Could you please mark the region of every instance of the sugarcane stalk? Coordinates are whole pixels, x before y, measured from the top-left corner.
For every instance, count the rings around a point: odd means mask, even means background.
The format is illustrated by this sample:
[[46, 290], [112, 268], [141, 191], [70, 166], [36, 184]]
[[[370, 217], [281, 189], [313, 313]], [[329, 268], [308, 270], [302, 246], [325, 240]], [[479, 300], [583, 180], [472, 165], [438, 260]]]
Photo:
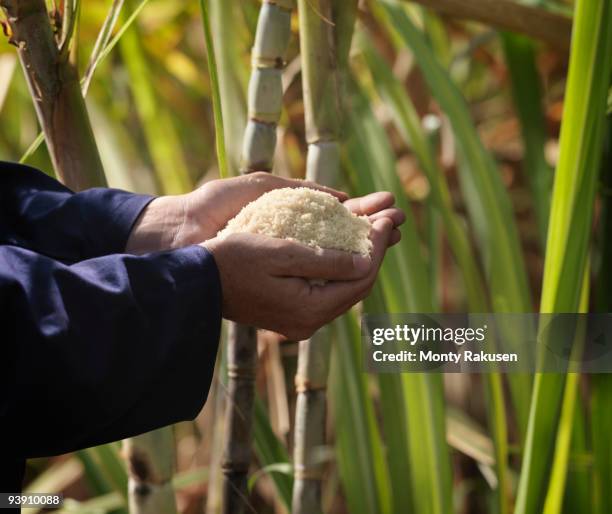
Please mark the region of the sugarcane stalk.
[[[243, 141], [240, 170], [244, 174], [256, 171], [272, 171], [276, 140], [276, 131], [282, 107], [282, 90], [281, 75], [286, 62], [284, 58], [291, 32], [291, 11], [294, 4], [293, 0], [264, 0], [259, 15], [252, 55], [252, 70], [248, 91], [248, 119]], [[228, 335], [228, 405], [225, 422], [226, 439], [222, 466], [224, 475], [223, 494], [223, 512], [227, 514], [238, 514], [244, 512], [248, 506], [247, 475], [251, 457], [251, 439], [254, 403], [254, 384], [256, 372], [257, 348], [257, 333], [253, 327], [232, 323]]]
[[[355, 16], [356, 2], [343, 2], [339, 0], [298, 0], [303, 91], [305, 114], [306, 135], [308, 146], [306, 173], [307, 179], [331, 186], [337, 186], [340, 166], [340, 147], [338, 142], [340, 135], [342, 75], [338, 72], [346, 64]], [[292, 503], [292, 514], [315, 514], [321, 512], [322, 482], [324, 467], [320, 450], [325, 444], [326, 408], [326, 394], [331, 346], [331, 327], [327, 326], [319, 330], [308, 340], [299, 342], [298, 366], [295, 381], [297, 395], [294, 452], [294, 485]]]
[[262, 5], [259, 16], [252, 56], [252, 71], [248, 91], [248, 119], [243, 142], [241, 165], [241, 173], [257, 171], [272, 171], [273, 160], [276, 143], [276, 130], [282, 106], [282, 88], [281, 75], [286, 63], [284, 57], [291, 32], [291, 10], [293, 6], [293, 0], [265, 0]]
[[129, 510], [131, 514], [155, 514], [159, 513], [172, 514], [177, 512], [176, 504], [172, 480], [175, 456], [174, 455], [174, 447], [173, 426], [168, 426], [123, 441], [123, 451], [127, 459], [129, 475], [128, 486], [128, 495]]
[[[63, 39], [61, 51], [52, 30], [44, 0], [1, 0], [0, 5], [5, 11], [11, 34], [9, 41], [18, 48], [19, 57], [34, 104], [38, 119], [43, 131], [56, 175], [63, 183], [75, 190], [107, 185], [104, 172], [79, 84], [78, 70], [67, 49], [70, 41]], [[72, 27], [64, 33], [65, 38], [71, 34], [76, 22], [75, 3], [65, 6], [70, 16], [64, 21]]]

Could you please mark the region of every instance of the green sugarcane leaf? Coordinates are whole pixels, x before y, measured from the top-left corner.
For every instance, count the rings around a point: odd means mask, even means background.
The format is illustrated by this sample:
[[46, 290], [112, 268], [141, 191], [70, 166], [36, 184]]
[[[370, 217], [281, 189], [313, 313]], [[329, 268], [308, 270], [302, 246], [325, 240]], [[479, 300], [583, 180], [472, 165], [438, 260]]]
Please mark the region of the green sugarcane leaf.
[[[255, 399], [253, 426], [253, 435], [255, 451], [260, 462], [264, 468], [271, 465], [277, 465], [281, 463], [289, 463], [290, 459], [286, 449], [273, 432], [269, 419], [262, 401], [258, 398]], [[293, 476], [280, 473], [272, 473], [270, 476], [276, 488], [280, 499], [287, 509], [290, 510], [293, 485]]]
[[500, 312], [526, 312], [531, 310], [526, 274], [520, 251], [520, 247], [511, 204], [501, 181], [500, 175], [491, 155], [485, 150], [472, 121], [466, 102], [436, 58], [423, 35], [411, 21], [403, 6], [393, 1], [385, 0], [371, 4], [371, 8], [398, 48], [410, 48], [433, 94], [452, 124], [460, 158], [460, 181], [467, 204], [469, 214], [477, 236], [490, 286], [493, 308]]
[[[413, 150], [429, 180], [433, 205], [440, 214], [452, 249], [462, 274], [468, 295], [468, 304], [471, 312], [487, 312], [488, 304], [476, 258], [472, 253], [470, 244], [457, 216], [453, 211], [449, 191], [443, 172], [437, 163], [436, 159], [415, 109], [400, 83], [394, 76], [382, 58], [368, 41], [362, 41], [363, 52], [373, 77], [373, 82], [392, 113], [399, 130]], [[508, 475], [507, 466], [508, 454], [507, 425], [501, 376], [493, 372], [486, 377], [489, 418], [494, 434], [499, 490], [507, 492], [499, 495], [500, 512], [506, 512], [509, 504], [507, 494], [511, 490], [506, 480]], [[516, 406], [527, 414], [526, 405], [517, 400]], [[526, 377], [518, 375], [512, 377], [512, 381], [523, 381]], [[528, 384], [523, 400], [528, 399]]]
[[[586, 271], [596, 186], [602, 151], [606, 99], [610, 77], [612, 46], [612, 14], [609, 0], [579, 0], [576, 5], [570, 63], [562, 123], [559, 160], [555, 176], [546, 255], [541, 309], [542, 313], [559, 312], [577, 312], [580, 308], [582, 285]], [[558, 494], [559, 480], [565, 480], [566, 458], [556, 458], [552, 475], [558, 481], [549, 483], [549, 474], [555, 446], [551, 434], [557, 434], [564, 387], [564, 376], [556, 374], [538, 374], [535, 381], [526, 446], [517, 499], [516, 514], [541, 513], [547, 486], [549, 499]], [[551, 513], [560, 508], [561, 501], [547, 500]]]
[[[384, 131], [373, 115], [368, 99], [360, 88], [353, 87], [353, 95], [347, 125], [350, 129], [344, 162], [349, 172], [358, 179], [353, 182], [359, 187], [354, 193], [359, 194], [379, 190], [387, 190], [395, 193], [397, 204], [407, 215], [402, 241], [388, 252], [380, 273], [379, 283], [384, 297], [386, 312], [431, 312], [433, 307], [426, 268], [410, 207], [395, 171], [395, 159]], [[452, 511], [451, 469], [447, 444], [441, 376], [409, 373], [391, 379], [384, 391], [396, 402], [392, 417], [382, 420], [386, 428], [403, 421], [406, 425], [399, 425], [410, 468], [412, 502], [416, 512], [426, 514], [445, 514]]]
[[247, 485], [249, 492], [252, 492], [253, 489], [258, 480], [263, 476], [266, 475], [272, 476], [273, 473], [279, 473], [283, 475], [289, 476], [293, 476], [293, 468], [291, 464], [286, 462], [276, 463], [269, 464], [260, 469], [251, 475], [248, 480]]
[[[86, 70], [81, 84], [84, 97], [86, 96], [89, 86], [97, 65], [101, 62], [100, 55], [108, 46], [114, 28], [119, 18], [120, 13], [123, 6], [124, 0], [113, 0], [112, 4], [101, 28], [95, 43], [90, 57], [88, 66]], [[139, 12], [138, 8], [135, 12]]]
[[202, 17], [204, 34], [206, 45], [206, 51], [208, 63], [208, 68], [211, 85], [216, 144], [217, 157], [219, 168], [219, 177], [224, 178], [229, 177], [229, 172], [226, 148], [225, 143], [225, 135], [222, 110], [221, 97], [216, 59], [212, 36], [208, 11], [207, 0], [200, 0], [200, 5]]
[[[449, 189], [443, 171], [437, 162], [436, 157], [414, 107], [403, 86], [368, 39], [361, 37], [358, 42], [372, 76], [374, 86], [391, 113], [394, 121], [405, 141], [417, 157], [430, 185], [432, 201], [442, 220], [450, 244], [462, 274], [468, 298], [468, 305], [473, 312], [487, 312], [486, 292], [483, 287], [483, 279], [478, 269], [478, 265], [460, 220], [453, 210]], [[368, 92], [372, 102], [376, 101], [372, 90], [365, 89], [363, 79], [358, 77], [364, 90]]]
[[372, 400], [368, 395], [366, 376], [360, 370], [360, 345], [359, 326], [354, 315], [350, 313], [336, 321], [337, 335], [332, 356], [332, 371], [330, 375], [336, 440], [337, 462], [351, 513], [376, 514], [391, 513], [398, 510], [392, 508], [389, 471], [385, 460], [381, 437], [375, 418]]
[[591, 417], [591, 436], [594, 461], [594, 481], [593, 488], [594, 506], [593, 513], [602, 514], [612, 512], [612, 490], [609, 486], [612, 482], [612, 439], [610, 435], [612, 431], [612, 410], [610, 406], [612, 402], [612, 374], [600, 374], [592, 376]]
[[[106, 44], [102, 45], [101, 42], [107, 38], [111, 33], [121, 9], [124, 0], [112, 4], [104, 23], [93, 50], [85, 76], [81, 82], [83, 96], [86, 96], [92, 78], [97, 67], [112, 50], [120, 40], [123, 35], [136, 19], [138, 15], [148, 2], [150, 0], [142, 0], [126, 20], [115, 36]], [[40, 132], [23, 154], [19, 160], [20, 163], [26, 163], [32, 156], [44, 141], [44, 133]]]
[[227, 26], [239, 24], [238, 33], [246, 32], [242, 18], [238, 19], [235, 14], [235, 6], [225, 0], [209, 0], [211, 32], [213, 38], [220, 90], [221, 109], [223, 117], [229, 172], [232, 175], [236, 174], [239, 167], [240, 156], [242, 147], [243, 135], [247, 117], [246, 100], [246, 94], [248, 79], [248, 67], [237, 65], [244, 58], [234, 37], [226, 37]]
[[511, 86], [514, 98], [514, 104], [521, 128], [522, 139], [524, 148], [524, 172], [530, 185], [533, 202], [541, 245], [545, 247], [552, 186], [553, 173], [545, 158], [544, 150], [546, 141], [546, 130], [542, 102], [540, 79], [536, 66], [536, 52], [534, 43], [526, 37], [509, 33], [501, 33], [501, 39], [510, 76]]
[[[183, 153], [180, 140], [171, 111], [160, 100], [154, 86], [153, 74], [137, 25], [132, 25], [128, 30], [124, 31], [119, 43], [122, 59], [130, 78], [129, 83], [136, 110], [138, 114], [150, 157], [161, 191], [165, 194], [180, 194], [192, 190], [193, 184]], [[131, 12], [131, 0], [126, 0], [126, 12]]]

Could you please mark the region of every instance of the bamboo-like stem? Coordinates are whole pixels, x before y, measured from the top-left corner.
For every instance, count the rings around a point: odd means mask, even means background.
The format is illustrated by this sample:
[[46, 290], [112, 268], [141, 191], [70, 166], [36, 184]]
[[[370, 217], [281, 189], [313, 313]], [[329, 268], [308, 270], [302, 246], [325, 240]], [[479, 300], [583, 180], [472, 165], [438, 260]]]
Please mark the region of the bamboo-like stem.
[[[252, 72], [249, 84], [248, 99], [248, 120], [244, 135], [241, 162], [241, 173], [272, 170], [276, 141], [276, 130], [282, 108], [282, 93], [281, 74], [285, 64], [284, 58], [291, 32], [291, 10], [294, 4], [293, 0], [264, 0], [260, 11], [252, 55]], [[246, 479], [251, 457], [251, 439], [254, 403], [254, 384], [256, 372], [257, 336], [255, 328], [231, 323], [228, 335], [228, 391], [229, 399], [225, 422], [226, 439], [222, 466], [224, 474], [223, 497], [223, 512], [227, 514], [241, 514], [249, 506]]]
[[252, 56], [252, 71], [248, 93], [248, 120], [243, 143], [241, 173], [257, 171], [271, 171], [276, 143], [276, 130], [282, 106], [282, 89], [281, 74], [285, 64], [284, 55], [286, 51], [291, 31], [290, 23], [293, 0], [272, 1], [265, 0], [260, 11]]
[[223, 486], [223, 512], [227, 514], [242, 513], [246, 511], [249, 504], [247, 486], [247, 474], [251, 459], [251, 438], [254, 402], [254, 385], [256, 370], [257, 348], [257, 337], [255, 328], [235, 323], [231, 323], [228, 332], [228, 402], [225, 421], [225, 428], [226, 438], [222, 466], [224, 475]]
[[572, 20], [565, 16], [536, 7], [524, 5], [512, 0], [412, 0], [442, 14], [463, 19], [477, 21], [501, 29], [524, 34], [535, 39], [543, 41], [559, 49], [569, 50], [571, 38]]
[[103, 168], [81, 92], [77, 70], [68, 58], [67, 53], [60, 53], [49, 21], [48, 14], [44, 0], [1, 0], [0, 5], [4, 9], [12, 33], [10, 41], [17, 46], [20, 59], [41, 127], [42, 127], [55, 171], [59, 179], [73, 189], [80, 190], [90, 187], [107, 185]]
[[129, 477], [128, 489], [129, 495], [129, 509], [131, 514], [155, 514], [159, 513], [172, 514], [177, 512], [174, 491], [172, 485], [172, 479], [174, 464], [174, 447], [173, 426], [168, 426], [163, 428], [124, 440], [123, 449], [128, 463]]
[[[347, 60], [357, 2], [345, 2], [330, 0], [298, 0], [304, 105], [308, 149], [306, 174], [308, 179], [331, 186], [337, 186], [340, 164], [340, 150], [339, 146], [341, 111], [341, 76], [339, 72]], [[326, 403], [326, 393], [331, 347], [330, 327], [323, 327], [308, 340], [300, 342], [297, 373], [295, 378], [296, 390], [298, 394], [296, 408], [294, 455], [294, 485], [292, 503], [292, 514], [315, 514], [321, 512], [322, 482], [324, 467], [319, 450], [325, 445]]]
[[[70, 14], [70, 29], [66, 31], [62, 40], [62, 51], [58, 48], [50, 26], [44, 0], [9, 1], [3, 0], [1, 5], [6, 11], [13, 35], [11, 39], [19, 47], [19, 54], [56, 173], [62, 182], [76, 190], [106, 185], [106, 180], [83, 99], [76, 66], [76, 46], [69, 50], [69, 38], [78, 23], [78, 11]], [[171, 426], [161, 430], [133, 438], [124, 443], [129, 464], [130, 509], [133, 513], [176, 512], [175, 502], [171, 484], [174, 446]], [[77, 11], [78, 3], [66, 8]]]

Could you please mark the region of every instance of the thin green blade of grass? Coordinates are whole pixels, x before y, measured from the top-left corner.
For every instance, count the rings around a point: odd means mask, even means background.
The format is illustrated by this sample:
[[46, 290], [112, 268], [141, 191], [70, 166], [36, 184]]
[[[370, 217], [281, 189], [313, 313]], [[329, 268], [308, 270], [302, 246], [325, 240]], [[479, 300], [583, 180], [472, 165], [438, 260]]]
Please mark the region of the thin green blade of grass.
[[[390, 298], [396, 306], [407, 305], [406, 309], [393, 312], [408, 312], [412, 311], [431, 312], [432, 306], [429, 291], [429, 281], [414, 218], [409, 214], [412, 212], [404, 190], [395, 171], [395, 158], [386, 134], [374, 116], [369, 106], [369, 100], [354, 80], [352, 84], [353, 96], [352, 107], [347, 114], [347, 150], [343, 152], [343, 162], [354, 176], [353, 185], [355, 195], [361, 195], [376, 191], [384, 190], [392, 192], [396, 198], [396, 205], [407, 213], [407, 219], [402, 228], [403, 239], [392, 251], [388, 252], [382, 267], [381, 281], [386, 297]], [[401, 284], [409, 284], [411, 287], [402, 287]]]
[[591, 437], [594, 459], [593, 510], [594, 514], [606, 514], [612, 511], [612, 491], [610, 487], [612, 480], [612, 440], [609, 436], [612, 432], [612, 411], [610, 407], [612, 400], [612, 374], [600, 374], [592, 377], [592, 391], [590, 407], [591, 413]]
[[575, 457], [581, 455], [590, 456], [590, 440], [587, 431], [587, 416], [579, 382], [575, 404], [569, 460], [567, 470], [567, 486], [564, 491], [563, 512], [570, 513], [583, 511], [594, 512], [593, 489], [593, 477], [594, 473], [590, 459], [580, 460]]
[[[112, 493], [114, 489], [106, 477], [101, 467], [92, 452], [92, 449], [86, 449], [76, 452], [76, 456], [83, 466], [85, 481], [92, 491], [93, 495], [97, 496]], [[122, 514], [128, 512], [124, 509], [122, 509]], [[116, 494], [121, 497], [119, 492], [115, 491]]]
[[101, 28], [93, 48], [88, 65], [81, 83], [83, 96], [86, 96], [90, 84], [101, 53], [107, 47], [123, 6], [125, 0], [113, 0], [110, 8]]
[[[347, 155], [351, 155], [349, 167], [358, 179], [354, 181], [358, 185], [357, 194], [378, 190], [388, 190], [395, 193], [398, 206], [407, 213], [407, 221], [403, 229], [403, 238], [397, 247], [388, 252], [385, 264], [381, 267], [380, 280], [388, 312], [432, 312], [432, 306], [428, 276], [414, 222], [410, 214], [410, 207], [395, 171], [394, 156], [384, 131], [373, 115], [367, 98], [359, 88], [354, 87], [352, 108], [348, 114], [350, 131], [347, 146]], [[399, 397], [406, 423], [403, 434], [410, 464], [411, 488], [415, 511], [424, 514], [444, 514], [452, 511], [451, 471], [446, 437], [442, 384], [440, 375], [410, 373], [401, 375], [395, 388], [390, 389], [391, 393]], [[385, 426], [397, 422], [397, 402], [394, 420], [386, 419]], [[374, 169], [379, 170], [374, 175], [370, 172]]]
[[[550, 477], [550, 482], [544, 505], [542, 512], [544, 514], [556, 514], [561, 513], [566, 485], [567, 469], [569, 458], [571, 437], [573, 428], [573, 420], [580, 375], [577, 373], [568, 373], [565, 380], [563, 401], [559, 419], [552, 470]], [[586, 510], [586, 505], [581, 504], [580, 508]]]
[[[403, 403], [403, 395], [401, 377], [397, 374], [388, 374], [384, 373], [377, 376], [380, 393], [380, 406], [382, 421], [382, 429], [387, 450], [386, 454], [387, 458], [394, 511], [406, 514], [411, 514], [415, 512], [412, 500], [411, 476], [408, 446], [406, 435], [407, 431], [407, 420], [404, 410], [397, 407]], [[381, 284], [377, 283], [368, 297], [364, 302], [364, 312], [370, 314], [382, 314], [388, 312], [384, 295]]]
[[410, 47], [432, 93], [448, 117], [453, 127], [460, 160], [460, 180], [472, 222], [483, 254], [485, 267], [490, 286], [493, 308], [500, 312], [526, 312], [531, 310], [526, 274], [520, 251], [520, 247], [511, 204], [502, 184], [500, 175], [491, 155], [485, 150], [471, 119], [465, 100], [437, 60], [422, 33], [415, 27], [402, 6], [395, 2], [387, 0], [370, 4], [376, 17], [398, 48]]
[[[240, 155], [242, 147], [244, 129], [247, 120], [246, 111], [246, 89], [248, 81], [248, 75], [246, 67], [237, 65], [242, 56], [235, 38], [225, 37], [227, 27], [231, 24], [240, 23], [236, 18], [236, 7], [225, 0], [210, 0], [210, 16], [211, 30], [214, 43], [220, 90], [221, 109], [223, 115], [226, 149], [230, 174], [235, 174], [239, 168]], [[247, 32], [243, 25], [237, 28], [242, 32]], [[245, 7], [241, 3], [241, 8]]]
[[[81, 83], [83, 96], [86, 96], [92, 78], [98, 66], [112, 50], [120, 40], [123, 35], [136, 19], [138, 15], [148, 2], [150, 0], [141, 0], [138, 5], [124, 23], [121, 28], [113, 38], [98, 53], [98, 47], [97, 42], [94, 47], [86, 73]], [[110, 34], [115, 23], [114, 19], [120, 14], [120, 8], [113, 3], [104, 23], [97, 40], [104, 39], [106, 31]], [[44, 133], [41, 131], [26, 150], [19, 160], [20, 163], [25, 163], [29, 160], [44, 141]]]
[[[417, 158], [430, 184], [432, 201], [440, 215], [452, 250], [462, 274], [470, 308], [474, 312], [486, 312], [488, 304], [482, 278], [465, 232], [462, 228], [458, 216], [454, 213], [449, 189], [442, 170], [438, 164], [433, 150], [414, 107], [403, 86], [368, 39], [360, 38], [359, 42], [366, 62], [371, 74], [374, 87], [389, 109], [401, 134]], [[371, 101], [376, 100], [370, 93]]]
[[20, 158], [18, 162], [23, 164], [27, 162], [33, 156], [36, 151], [44, 141], [44, 133], [41, 131], [26, 150]]
[[[452, 124], [460, 157], [460, 182], [483, 257], [490, 290], [493, 309], [498, 312], [527, 312], [531, 310], [526, 274], [511, 205], [492, 157], [484, 148], [471, 119], [465, 100], [438, 61], [423, 35], [416, 29], [402, 6], [394, 2], [380, 2], [372, 7], [377, 18], [386, 29], [398, 48], [410, 47], [430, 89]], [[507, 509], [507, 497], [510, 488], [505, 482], [507, 467], [506, 417], [503, 402], [503, 387], [499, 376], [491, 375], [487, 377], [490, 420], [496, 444], [498, 471], [501, 485], [499, 497], [499, 504], [502, 511]], [[508, 377], [520, 432], [525, 433], [527, 424], [529, 395], [531, 384], [528, 376], [519, 374]]]
[[551, 167], [547, 163], [544, 152], [546, 140], [546, 130], [543, 109], [540, 79], [536, 66], [536, 53], [534, 43], [526, 37], [509, 33], [501, 33], [501, 39], [505, 57], [508, 68], [514, 100], [514, 106], [520, 123], [524, 152], [524, 172], [530, 186], [541, 245], [545, 248], [553, 176]]
[[[609, 0], [579, 0], [576, 5], [570, 62], [561, 131], [559, 160], [556, 171], [548, 233], [555, 236], [548, 238], [545, 265], [541, 313], [576, 312], [580, 309], [580, 291], [587, 263], [597, 177], [601, 157], [606, 103], [610, 74], [612, 46], [612, 14]], [[564, 385], [564, 376], [557, 374], [536, 374], [525, 450], [515, 514], [540, 513], [549, 481], [549, 473], [555, 440], [550, 437], [557, 432]], [[564, 461], [557, 461], [557, 465], [564, 466]]]
[[[398, 128], [417, 157], [430, 183], [432, 202], [440, 214], [451, 247], [463, 276], [468, 298], [468, 304], [471, 312], [485, 312], [489, 309], [482, 278], [468, 240], [457, 216], [453, 211], [448, 188], [443, 172], [437, 163], [431, 147], [415, 109], [400, 83], [385, 64], [383, 59], [368, 42], [362, 41], [365, 59], [373, 75], [373, 83], [391, 111]], [[494, 434], [499, 491], [504, 491], [499, 497], [500, 512], [506, 512], [508, 508], [508, 495], [510, 488], [506, 478], [508, 474], [507, 469], [508, 451], [506, 417], [501, 376], [495, 373], [487, 375], [486, 381], [488, 392], [489, 420]], [[525, 418], [528, 410], [518, 399], [516, 404], [519, 409], [523, 407]], [[528, 382], [525, 398], [528, 399]], [[519, 381], [527, 377], [518, 377]]]
[[[136, 7], [132, 9], [130, 14], [126, 19], [116, 34], [98, 53], [95, 47], [90, 59], [90, 63], [88, 67], [86, 76], [90, 81], [99, 65], [110, 53], [119, 42], [123, 36], [136, 20], [138, 16], [149, 0], [141, 0]], [[113, 4], [106, 19], [111, 23], [111, 19], [120, 14], [120, 8], [119, 8]], [[106, 27], [106, 21], [102, 30], [107, 30], [111, 27]], [[123, 0], [122, 4], [126, 1]]]
[[[561, 514], [566, 488], [569, 461], [572, 439], [572, 435], [576, 436], [576, 427], [574, 423], [577, 417], [578, 397], [578, 390], [580, 382], [580, 374], [572, 369], [571, 365], [566, 376], [555, 443], [554, 453], [548, 489], [546, 495], [542, 514]], [[588, 308], [590, 267], [587, 265], [584, 270], [582, 291], [579, 308], [581, 312], [586, 312]], [[573, 358], [579, 358], [580, 349], [574, 347], [572, 351]], [[590, 510], [586, 502], [577, 502], [581, 509]]]
[[[594, 459], [593, 466], [593, 510], [595, 514], [603, 514], [612, 512], [612, 490], [609, 486], [612, 482], [612, 440], [609, 436], [612, 432], [612, 409], [609, 408], [612, 403], [612, 374], [598, 374], [591, 377], [590, 420], [589, 431]], [[612, 260], [612, 119], [608, 110], [604, 155], [601, 166], [601, 180], [600, 193], [602, 201], [599, 240], [600, 247], [596, 278], [595, 283], [597, 312], [612, 312], [612, 270], [609, 264]]]
[[380, 432], [376, 423], [372, 401], [368, 394], [366, 375], [361, 372], [359, 326], [354, 316], [350, 313], [338, 320], [335, 325], [337, 334], [332, 355], [332, 371], [330, 375], [336, 441], [337, 461], [351, 514], [389, 514], [393, 513], [389, 473], [384, 457]]
[[252, 492], [259, 479], [264, 476], [271, 476], [276, 473], [288, 476], [293, 476], [293, 469], [291, 463], [286, 463], [280, 462], [276, 463], [270, 464], [261, 468], [250, 476], [247, 483], [247, 488], [250, 494]]
[[[407, 373], [402, 375], [402, 381], [404, 405], [408, 420], [408, 435], [411, 460], [414, 464], [412, 468], [412, 489], [417, 513], [446, 514], [453, 511], [452, 498], [452, 485], [448, 447], [446, 443], [446, 432], [444, 410], [444, 394], [441, 374], [425, 374]], [[435, 482], [430, 482], [434, 476]]]
[[122, 497], [127, 500], [127, 491], [128, 477], [123, 460], [120, 457], [117, 443], [111, 443], [99, 446], [85, 450], [95, 460], [99, 467], [105, 480], [112, 486], [114, 490], [119, 492]]
[[[423, 130], [415, 109], [402, 86], [370, 44], [363, 42], [364, 56], [373, 75], [373, 82], [386, 103], [390, 107], [399, 129], [415, 153], [430, 182], [432, 201], [443, 221], [451, 248], [462, 272], [465, 286], [468, 293], [468, 302], [471, 312], [485, 312], [489, 309], [486, 294], [482, 286], [482, 279], [465, 233], [461, 228], [460, 223], [452, 209], [449, 190], [442, 171], [437, 163], [430, 144]], [[507, 494], [510, 488], [506, 480], [507, 474], [507, 422], [504, 405], [502, 380], [499, 374], [489, 374], [486, 381], [488, 389], [489, 420], [493, 429], [496, 452], [497, 473], [500, 491], [505, 493], [499, 495], [500, 512], [507, 512], [508, 508]]]
[[[161, 101], [155, 90], [153, 76], [137, 25], [133, 25], [124, 32], [119, 44], [123, 63], [130, 77], [129, 84], [134, 102], [141, 124], [147, 147], [161, 191], [165, 194], [181, 194], [192, 189], [192, 181], [184, 157], [179, 138], [171, 113]], [[130, 0], [126, 0], [126, 11], [131, 12]]]
[[[253, 432], [254, 448], [258, 458], [263, 467], [290, 462], [289, 455], [283, 444], [277, 438], [272, 429], [265, 407], [260, 398], [255, 398]], [[290, 510], [293, 484], [293, 478], [292, 474], [277, 473], [271, 473], [270, 476], [275, 486], [280, 499], [287, 510]]]
[[224, 178], [229, 177], [229, 172], [225, 141], [225, 136], [218, 71], [208, 11], [207, 0], [200, 0], [200, 4], [205, 41], [209, 75], [211, 86], [216, 146], [219, 169], [219, 177]]

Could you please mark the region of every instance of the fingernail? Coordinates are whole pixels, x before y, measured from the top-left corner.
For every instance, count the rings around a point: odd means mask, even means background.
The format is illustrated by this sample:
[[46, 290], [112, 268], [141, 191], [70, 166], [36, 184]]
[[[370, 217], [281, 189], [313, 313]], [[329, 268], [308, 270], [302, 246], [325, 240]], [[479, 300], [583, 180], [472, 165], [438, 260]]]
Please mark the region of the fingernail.
[[361, 255], [353, 255], [353, 265], [356, 272], [360, 274], [364, 274], [370, 270], [371, 264], [371, 260], [369, 257], [365, 257]]

